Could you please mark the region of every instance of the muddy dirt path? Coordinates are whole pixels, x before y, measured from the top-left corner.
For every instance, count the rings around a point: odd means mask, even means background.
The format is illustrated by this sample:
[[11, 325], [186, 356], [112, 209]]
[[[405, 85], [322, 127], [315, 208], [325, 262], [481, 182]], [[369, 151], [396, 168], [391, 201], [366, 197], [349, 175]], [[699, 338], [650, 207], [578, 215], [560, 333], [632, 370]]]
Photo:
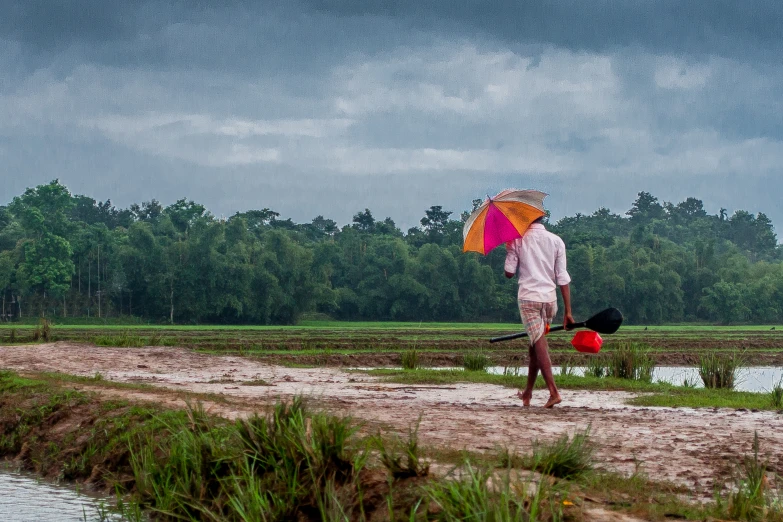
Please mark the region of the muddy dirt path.
[[[465, 449], [492, 452], [502, 446], [527, 451], [535, 438], [544, 440], [591, 426], [600, 462], [608, 468], [631, 474], [638, 466], [654, 480], [669, 480], [692, 488], [695, 493], [712, 496], [714, 479], [728, 478], [732, 465], [750, 450], [754, 430], [759, 434], [762, 450], [769, 456], [773, 470], [783, 473], [783, 416], [776, 413], [710, 409], [686, 409], [629, 407], [623, 403], [634, 394], [622, 392], [563, 391], [563, 404], [551, 411], [541, 408], [547, 393], [539, 390], [530, 409], [523, 409], [513, 390], [487, 384], [425, 385], [403, 385], [380, 382], [370, 375], [331, 368], [288, 368], [239, 357], [206, 355], [179, 348], [102, 348], [89, 345], [58, 343], [29, 346], [0, 347], [0, 368], [32, 372], [59, 372], [86, 377], [100, 373], [106, 380], [149, 384], [169, 390], [223, 394], [229, 403], [213, 405], [217, 413], [230, 417], [245, 415], [278, 399], [300, 394], [314, 397], [330, 410], [355, 417], [403, 434], [422, 415], [419, 433], [421, 444], [454, 450]], [[151, 400], [148, 392], [113, 389], [109, 393], [135, 399]], [[179, 405], [183, 402], [167, 392], [151, 399]]]

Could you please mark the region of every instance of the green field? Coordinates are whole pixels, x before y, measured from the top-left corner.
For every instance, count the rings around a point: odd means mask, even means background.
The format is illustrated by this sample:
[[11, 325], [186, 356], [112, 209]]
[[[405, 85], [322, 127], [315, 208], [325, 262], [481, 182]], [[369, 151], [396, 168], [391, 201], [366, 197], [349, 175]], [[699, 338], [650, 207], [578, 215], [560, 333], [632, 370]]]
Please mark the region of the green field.
[[[413, 330], [428, 331], [487, 331], [510, 332], [521, 330], [521, 325], [516, 323], [463, 323], [441, 322], [366, 322], [305, 320], [291, 326], [269, 325], [180, 325], [131, 323], [127, 324], [101, 323], [81, 324], [81, 321], [73, 322], [67, 318], [62, 320], [55, 318], [50, 321], [59, 329], [111, 330], [161, 330], [184, 331], [272, 331], [291, 332], [316, 330], [321, 331], [353, 331], [365, 329], [391, 331], [409, 331]], [[688, 334], [721, 333], [733, 334], [747, 332], [783, 331], [783, 325], [733, 325], [684, 324], [680, 325], [653, 325], [649, 326], [633, 325], [622, 326], [618, 334], [648, 332]], [[33, 329], [39, 326], [38, 320], [31, 322], [27, 321], [6, 323], [0, 323], [0, 329]]]
[[[515, 324], [469, 323], [412, 323], [309, 321], [293, 326], [169, 325], [100, 325], [58, 324], [55, 320], [46, 333], [40, 324], [0, 324], [0, 344], [19, 344], [48, 341], [91, 343], [102, 346], [179, 346], [206, 353], [253, 356], [284, 364], [353, 366], [398, 366], [403, 353], [413, 349], [422, 354], [427, 366], [457, 366], [465, 353], [480, 351], [488, 355], [495, 365], [518, 364], [527, 357], [524, 339], [491, 344], [487, 341], [492, 337], [520, 331], [522, 326]], [[646, 344], [658, 364], [693, 364], [698, 355], [705, 352], [744, 351], [750, 365], [783, 365], [783, 329], [766, 325], [719, 326], [699, 325], [667, 326], [625, 326], [612, 336], [604, 336], [605, 352], [618, 342], [637, 342]], [[589, 356], [577, 353], [570, 345], [572, 334], [568, 332], [555, 332], [548, 337], [555, 364], [567, 359], [585, 362]]]

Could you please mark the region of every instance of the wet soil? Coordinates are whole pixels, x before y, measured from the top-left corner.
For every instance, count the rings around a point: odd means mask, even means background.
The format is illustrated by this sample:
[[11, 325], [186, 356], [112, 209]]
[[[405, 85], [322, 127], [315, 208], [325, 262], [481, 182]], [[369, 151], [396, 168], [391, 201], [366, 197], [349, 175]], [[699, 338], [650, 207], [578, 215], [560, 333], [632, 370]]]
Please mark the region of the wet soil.
[[644, 470], [652, 480], [669, 481], [689, 487], [695, 494], [710, 498], [715, 483], [728, 480], [734, 465], [750, 452], [754, 431], [759, 435], [762, 452], [769, 457], [771, 470], [783, 473], [783, 456], [777, 449], [783, 446], [783, 414], [723, 409], [651, 408], [627, 406], [624, 401], [636, 395], [629, 392], [563, 391], [563, 403], [551, 411], [542, 408], [547, 393], [538, 391], [531, 408], [522, 408], [512, 389], [486, 384], [463, 383], [445, 386], [390, 384], [363, 373], [348, 372], [335, 368], [294, 368], [272, 365], [254, 358], [200, 354], [183, 348], [103, 348], [82, 344], [56, 343], [39, 345], [0, 347], [0, 367], [23, 372], [59, 372], [87, 377], [99, 373], [108, 381], [151, 384], [161, 391], [104, 389], [98, 384], [89, 387], [111, 396], [184, 405], [176, 390], [212, 394], [217, 398], [206, 406], [215, 413], [232, 418], [265, 408], [271, 402], [297, 395], [308, 395], [331, 411], [351, 415], [365, 422], [368, 430], [381, 428], [404, 435], [421, 418], [419, 432], [421, 444], [450, 451], [462, 449], [495, 453], [501, 446], [527, 452], [535, 439], [550, 440], [564, 433], [590, 428], [598, 450], [598, 461], [609, 469], [627, 473]]

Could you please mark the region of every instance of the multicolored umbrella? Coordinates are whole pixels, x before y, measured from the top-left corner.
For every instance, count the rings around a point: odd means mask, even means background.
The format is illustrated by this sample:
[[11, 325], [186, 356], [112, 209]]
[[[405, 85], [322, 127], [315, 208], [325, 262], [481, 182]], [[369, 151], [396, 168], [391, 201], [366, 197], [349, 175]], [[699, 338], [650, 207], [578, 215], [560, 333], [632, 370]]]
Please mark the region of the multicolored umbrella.
[[542, 192], [533, 190], [504, 190], [495, 196], [486, 200], [470, 215], [463, 228], [463, 236], [464, 240], [463, 251], [474, 251], [485, 255], [497, 246], [511, 240], [521, 237], [533, 221], [545, 214], [542, 200], [548, 195]]

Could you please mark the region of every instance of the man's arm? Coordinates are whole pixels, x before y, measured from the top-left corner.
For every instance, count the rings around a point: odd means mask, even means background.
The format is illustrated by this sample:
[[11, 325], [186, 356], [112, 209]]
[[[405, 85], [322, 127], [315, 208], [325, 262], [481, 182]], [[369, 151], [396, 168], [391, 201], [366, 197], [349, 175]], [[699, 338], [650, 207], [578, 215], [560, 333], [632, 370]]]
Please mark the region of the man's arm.
[[556, 282], [560, 289], [563, 297], [564, 305], [565, 309], [563, 326], [568, 329], [571, 324], [575, 323], [572, 314], [571, 303], [570, 286], [571, 278], [567, 271], [567, 266], [565, 248], [564, 243], [560, 239], [557, 251], [555, 262], [555, 268]]
[[518, 262], [518, 256], [516, 251], [514, 248], [514, 241], [510, 241], [505, 244], [507, 253], [505, 261], [504, 269], [506, 278], [513, 278], [516, 273]]
[[571, 324], [576, 323], [572, 315], [571, 305], [570, 286], [567, 284], [559, 287], [562, 295], [565, 309], [563, 326], [568, 329]]

